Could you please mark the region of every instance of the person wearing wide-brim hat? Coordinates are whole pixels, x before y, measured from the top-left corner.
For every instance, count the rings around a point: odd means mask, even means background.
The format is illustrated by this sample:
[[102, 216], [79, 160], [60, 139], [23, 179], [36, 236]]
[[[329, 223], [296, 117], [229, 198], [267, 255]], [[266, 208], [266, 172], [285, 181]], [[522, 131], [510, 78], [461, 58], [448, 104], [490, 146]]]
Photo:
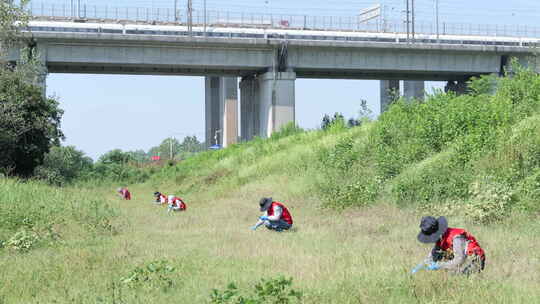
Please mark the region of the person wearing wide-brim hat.
[[279, 202], [273, 201], [271, 197], [262, 197], [259, 202], [260, 211], [265, 213], [259, 217], [259, 221], [255, 225], [250, 228], [255, 231], [259, 226], [264, 225], [270, 230], [281, 231], [290, 229], [292, 227], [293, 221], [292, 217], [289, 211], [283, 204]]
[[421, 218], [420, 231], [416, 239], [423, 243], [436, 243], [425, 261], [414, 269], [413, 273], [421, 269], [426, 264], [425, 268], [429, 270], [435, 270], [444, 269], [460, 273], [469, 274], [475, 272], [479, 272], [484, 269], [486, 260], [484, 251], [480, 246], [476, 239], [469, 233], [463, 229], [455, 228], [449, 228], [447, 220], [444, 216], [437, 218], [430, 216]]

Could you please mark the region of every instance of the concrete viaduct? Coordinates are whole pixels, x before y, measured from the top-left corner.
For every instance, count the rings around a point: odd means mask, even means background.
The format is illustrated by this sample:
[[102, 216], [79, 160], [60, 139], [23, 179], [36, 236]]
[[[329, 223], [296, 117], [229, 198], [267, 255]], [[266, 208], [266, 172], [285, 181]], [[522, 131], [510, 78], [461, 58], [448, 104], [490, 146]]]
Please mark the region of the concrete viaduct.
[[[205, 76], [206, 92], [206, 143], [211, 144], [218, 143], [226, 146], [237, 142], [239, 132], [242, 140], [249, 140], [255, 136], [267, 137], [287, 123], [295, 120], [295, 79], [300, 78], [372, 79], [381, 80], [381, 112], [391, 103], [390, 90], [399, 89], [399, 80], [404, 80], [404, 92], [406, 96], [422, 98], [424, 94], [424, 81], [437, 81], [462, 82], [473, 76], [485, 74], [501, 74], [510, 57], [517, 57], [521, 62], [534, 65], [540, 72], [540, 63], [536, 62], [531, 48], [516, 46], [429, 44], [425, 43], [332, 41], [255, 38], [233, 38], [132, 34], [49, 32], [32, 32], [41, 58], [50, 73], [132, 74], [141, 75], [194, 75]], [[238, 129], [238, 107], [241, 112], [240, 133]], [[15, 50], [10, 56], [16, 57], [19, 53]], [[238, 85], [241, 90], [238, 98]]]

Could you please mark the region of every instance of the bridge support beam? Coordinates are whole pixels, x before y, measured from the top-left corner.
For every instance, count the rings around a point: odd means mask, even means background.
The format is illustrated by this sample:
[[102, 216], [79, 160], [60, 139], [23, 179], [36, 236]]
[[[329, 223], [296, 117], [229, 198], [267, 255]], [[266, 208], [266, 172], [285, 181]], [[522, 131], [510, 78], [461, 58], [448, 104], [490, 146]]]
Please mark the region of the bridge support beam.
[[256, 136], [261, 136], [260, 129], [260, 113], [261, 115], [260, 101], [259, 80], [253, 76], [241, 78], [240, 87], [241, 129], [241, 141], [248, 141], [252, 139]]
[[259, 76], [259, 96], [261, 113], [260, 117], [260, 134], [264, 137], [270, 137], [272, 133], [278, 131], [287, 124], [295, 121], [295, 87], [296, 73], [292, 72], [268, 72]]
[[237, 142], [238, 134], [238, 106], [237, 77], [215, 77], [209, 76], [205, 78], [205, 112], [206, 134], [206, 141], [207, 147], [216, 144], [226, 147]]
[[400, 87], [399, 80], [380, 80], [380, 112], [381, 114], [386, 111], [391, 104], [399, 97], [400, 91]]
[[404, 83], [404, 97], [410, 100], [413, 99], [424, 101], [425, 87], [424, 81], [413, 81], [405, 80]]

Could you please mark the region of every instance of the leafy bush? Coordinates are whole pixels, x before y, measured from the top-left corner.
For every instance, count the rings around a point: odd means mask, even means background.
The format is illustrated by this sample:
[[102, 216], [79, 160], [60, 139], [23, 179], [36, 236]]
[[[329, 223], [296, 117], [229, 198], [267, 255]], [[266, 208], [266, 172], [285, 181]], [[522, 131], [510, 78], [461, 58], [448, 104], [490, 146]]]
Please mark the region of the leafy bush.
[[35, 232], [24, 229], [16, 233], [6, 241], [3, 247], [12, 250], [20, 252], [26, 252], [36, 246], [40, 239], [38, 235]]
[[43, 164], [37, 167], [34, 174], [36, 178], [42, 179], [46, 181], [50, 184], [60, 186], [70, 182], [79, 177], [91, 169], [93, 163], [91, 159], [83, 154], [85, 153], [72, 146], [63, 147], [61, 146], [56, 146], [51, 148], [51, 149], [45, 156]]
[[277, 304], [300, 303], [303, 294], [299, 291], [292, 289], [292, 278], [287, 279], [283, 277], [279, 277], [274, 279], [263, 279], [254, 286], [254, 291], [247, 294], [243, 294], [234, 283], [229, 283], [226, 289], [222, 291], [215, 289], [212, 292], [210, 299], [210, 303], [215, 304], [224, 304], [228, 303], [233, 304]]
[[514, 202], [513, 190], [510, 186], [492, 181], [492, 180], [488, 178], [478, 182], [476, 182], [471, 185], [471, 199], [465, 207], [465, 212], [467, 216], [473, 220], [483, 223], [492, 223], [504, 219], [507, 215]]
[[173, 276], [176, 270], [168, 261], [164, 260], [154, 261], [142, 266], [137, 267], [131, 271], [127, 276], [121, 278], [121, 283], [133, 288], [147, 287], [152, 289], [157, 288], [164, 290], [171, 288], [174, 284]]
[[402, 173], [395, 178], [388, 182], [388, 187], [394, 201], [400, 204], [417, 203], [421, 204], [433, 201], [444, 201], [450, 198], [464, 198], [468, 196], [469, 190], [469, 185], [472, 178], [467, 170], [453, 161], [455, 152], [450, 150], [426, 159], [409, 167]]
[[123, 151], [119, 149], [115, 149], [106, 153], [101, 156], [100, 157], [98, 161], [103, 164], [115, 164], [119, 165], [126, 164], [131, 161], [135, 160], [134, 156], [131, 153], [127, 152], [123, 152]]
[[64, 137], [60, 129], [60, 120], [63, 112], [59, 107], [59, 103], [54, 99], [44, 97], [40, 88], [27, 82], [23, 75], [0, 66], [0, 156], [0, 171], [8, 175], [14, 175], [28, 177], [34, 172], [35, 167], [40, 165], [45, 155], [54, 144], [59, 144], [59, 140]]

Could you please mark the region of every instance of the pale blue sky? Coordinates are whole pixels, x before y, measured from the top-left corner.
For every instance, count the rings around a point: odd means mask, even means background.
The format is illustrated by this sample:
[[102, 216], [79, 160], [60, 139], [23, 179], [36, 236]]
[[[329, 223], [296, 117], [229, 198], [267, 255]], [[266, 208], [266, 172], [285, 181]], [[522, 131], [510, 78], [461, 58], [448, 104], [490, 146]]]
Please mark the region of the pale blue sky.
[[[47, 93], [58, 97], [65, 112], [61, 127], [66, 135], [65, 145], [74, 145], [95, 159], [100, 155], [112, 149], [119, 148], [124, 150], [147, 149], [158, 144], [165, 138], [172, 135], [179, 138], [190, 134], [204, 139], [204, 79], [199, 77], [50, 74], [47, 80]], [[324, 113], [342, 112], [346, 117], [357, 116], [361, 99], [366, 99], [374, 114], [379, 114], [379, 82], [374, 80], [325, 80], [299, 79], [296, 83], [296, 118], [299, 125], [305, 128], [317, 128]], [[237, 12], [264, 12], [295, 14], [349, 16], [353, 15], [362, 8], [378, 3], [384, 4], [388, 20], [400, 20], [405, 0], [370, 1], [366, 0], [308, 0], [207, 0], [208, 9], [227, 9]], [[531, 31], [533, 27], [540, 27], [540, 1], [464, 0], [440, 0], [440, 22], [459, 23], [521, 25]], [[125, 6], [172, 8], [175, 0], [116, 0], [112, 5], [111, 1], [95, 0], [80, 0], [90, 6], [94, 5]], [[417, 22], [431, 23], [434, 18], [434, 0], [416, 0]], [[45, 3], [69, 4], [71, 0], [44, 0]], [[195, 9], [202, 7], [202, 0], [193, 0]], [[184, 6], [187, 0], [178, 0], [180, 6]], [[35, 7], [43, 1], [34, 1]]]

